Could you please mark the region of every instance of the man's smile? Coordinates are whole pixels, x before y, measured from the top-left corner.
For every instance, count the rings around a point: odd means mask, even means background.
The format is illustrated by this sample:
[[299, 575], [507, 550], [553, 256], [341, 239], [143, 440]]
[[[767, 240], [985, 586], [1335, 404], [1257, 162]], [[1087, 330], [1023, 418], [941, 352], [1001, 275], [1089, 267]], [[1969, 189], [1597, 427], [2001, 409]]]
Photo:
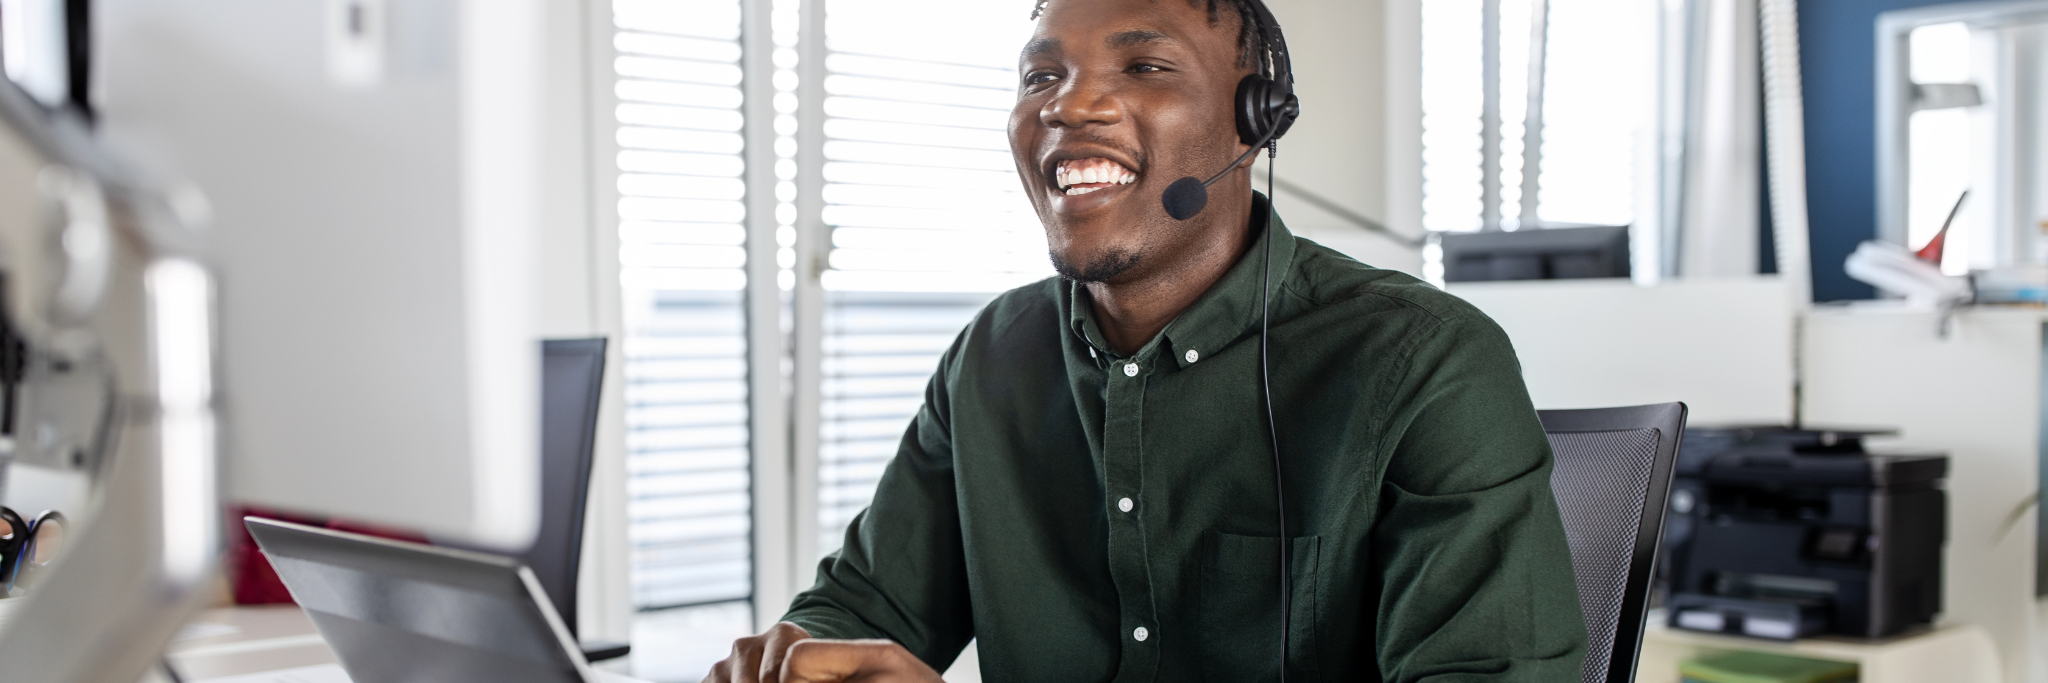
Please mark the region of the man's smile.
[[1079, 196], [1105, 189], [1133, 183], [1139, 178], [1137, 173], [1114, 161], [1099, 157], [1065, 160], [1058, 163], [1054, 171], [1055, 188], [1066, 196]]
[[1144, 179], [1144, 164], [1133, 160], [1133, 156], [1115, 148], [1093, 143], [1074, 145], [1060, 145], [1045, 155], [1040, 163], [1043, 191], [1054, 213], [1071, 216], [1093, 212], [1116, 204]]

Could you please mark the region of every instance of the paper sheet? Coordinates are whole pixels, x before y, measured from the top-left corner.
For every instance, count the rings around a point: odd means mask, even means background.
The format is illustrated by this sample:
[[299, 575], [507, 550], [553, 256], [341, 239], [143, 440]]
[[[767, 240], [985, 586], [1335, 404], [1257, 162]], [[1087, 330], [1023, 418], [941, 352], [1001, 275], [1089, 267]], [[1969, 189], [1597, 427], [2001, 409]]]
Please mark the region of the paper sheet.
[[198, 680], [193, 683], [353, 683], [338, 663], [325, 664], [266, 672]]
[[177, 642], [237, 634], [241, 632], [241, 628], [233, 625], [208, 622], [191, 622], [180, 628], [173, 638], [173, 642]]
[[[252, 674], [197, 680], [192, 683], [353, 683], [338, 663], [319, 665]], [[600, 670], [593, 672], [598, 683], [646, 683], [638, 679]]]

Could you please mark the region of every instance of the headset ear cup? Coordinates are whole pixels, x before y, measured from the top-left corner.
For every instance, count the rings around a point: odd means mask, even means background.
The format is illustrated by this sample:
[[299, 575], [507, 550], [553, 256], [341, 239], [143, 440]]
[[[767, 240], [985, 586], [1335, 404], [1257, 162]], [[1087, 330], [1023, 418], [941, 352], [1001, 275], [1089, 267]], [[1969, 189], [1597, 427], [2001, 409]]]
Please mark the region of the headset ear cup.
[[1249, 145], [1257, 144], [1277, 127], [1278, 132], [1273, 134], [1274, 141], [1284, 136], [1299, 114], [1299, 101], [1287, 86], [1268, 78], [1256, 74], [1247, 76], [1240, 81], [1236, 94], [1236, 126], [1242, 143]]
[[1256, 74], [1245, 76], [1238, 85], [1235, 98], [1236, 126], [1241, 142], [1248, 145], [1258, 144], [1265, 136], [1273, 122], [1270, 113], [1269, 100], [1274, 84], [1271, 80]]
[[1295, 95], [1277, 87], [1274, 91], [1280, 96], [1276, 98], [1270, 119], [1278, 130], [1272, 139], [1277, 140], [1285, 136], [1298, 117], [1300, 112], [1299, 102]]

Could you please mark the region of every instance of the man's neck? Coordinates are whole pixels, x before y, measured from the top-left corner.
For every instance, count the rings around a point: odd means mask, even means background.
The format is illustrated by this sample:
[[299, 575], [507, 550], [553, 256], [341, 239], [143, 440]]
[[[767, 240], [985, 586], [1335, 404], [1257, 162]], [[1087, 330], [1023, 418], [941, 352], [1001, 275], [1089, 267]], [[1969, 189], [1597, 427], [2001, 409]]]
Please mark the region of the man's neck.
[[1090, 282], [1085, 285], [1091, 296], [1093, 312], [1108, 344], [1121, 355], [1135, 353], [1210, 289], [1241, 259], [1256, 237], [1250, 228], [1249, 210], [1220, 214], [1235, 217], [1203, 232], [1204, 236], [1190, 251], [1171, 257], [1160, 270], [1144, 272], [1140, 277], [1117, 283]]

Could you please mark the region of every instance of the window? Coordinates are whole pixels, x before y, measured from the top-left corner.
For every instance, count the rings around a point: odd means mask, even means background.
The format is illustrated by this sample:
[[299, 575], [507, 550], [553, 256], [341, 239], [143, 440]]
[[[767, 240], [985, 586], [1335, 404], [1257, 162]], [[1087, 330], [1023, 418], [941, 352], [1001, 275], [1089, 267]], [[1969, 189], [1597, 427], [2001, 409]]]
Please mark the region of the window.
[[[1043, 233], [1016, 176], [1005, 131], [1016, 88], [1016, 55], [1032, 29], [1029, 3], [887, 2], [880, 0], [768, 0], [765, 36], [743, 35], [743, 0], [613, 0], [620, 253], [625, 306], [631, 584], [638, 635], [666, 645], [635, 650], [635, 673], [659, 680], [690, 680], [723, 655], [730, 637], [754, 628], [750, 599], [794, 587], [754, 586], [759, 557], [794, 556], [799, 584], [818, 557], [838, 548], [845, 527], [870, 500], [881, 471], [892, 458], [942, 352], [977, 310], [997, 293], [1051, 275]], [[814, 411], [792, 410], [816, 452], [788, 456], [816, 470], [792, 484], [806, 518], [788, 531], [757, 525], [755, 456], [749, 411], [749, 376], [760, 371], [787, 378], [789, 396], [815, 396]], [[776, 333], [813, 344], [812, 368], [796, 367], [796, 352], [779, 368], [749, 367], [749, 296], [779, 297], [785, 314]], [[772, 101], [773, 217], [750, 215], [746, 142], [760, 135], [743, 98], [763, 78]], [[775, 282], [751, 282], [747, 276], [749, 230], [774, 230]], [[741, 59], [748, 40], [769, 40], [772, 58], [752, 67]], [[822, 40], [804, 45], [804, 10], [823, 9]], [[817, 253], [817, 264], [798, 264], [801, 253]]]
[[823, 112], [823, 220], [829, 233], [828, 266], [819, 278], [824, 297], [817, 487], [817, 553], [837, 550], [848, 522], [867, 505], [883, 468], [893, 456], [941, 354], [976, 311], [996, 293], [1051, 275], [1043, 232], [1016, 176], [1005, 129], [1015, 98], [1017, 53], [1033, 28], [1027, 3], [967, 3], [942, 0], [827, 0]]
[[1655, 78], [1657, 23], [1655, 4], [1638, 0], [1551, 0], [1544, 85], [1538, 215], [1543, 224], [1628, 225], [1636, 221], [1637, 196], [1655, 194], [1655, 184], [1643, 180], [1655, 162], [1640, 153], [1655, 149]]
[[752, 591], [745, 328], [742, 304], [744, 249], [739, 22], [736, 0], [615, 0], [616, 74], [620, 253], [627, 333], [624, 339], [632, 593], [636, 608], [649, 609], [746, 599]]
[[[1629, 0], [1432, 0], [1422, 4], [1423, 209], [1425, 229], [1438, 232], [1592, 225], [1632, 225], [1656, 219], [1638, 215], [1637, 207], [1657, 195], [1655, 143], [1656, 137], [1658, 4]], [[1442, 279], [1441, 253], [1433, 248], [1425, 251], [1425, 278]]]
[[[1977, 113], [1967, 106], [1914, 111], [1908, 120], [1908, 153], [1907, 246], [1917, 249], [1928, 244], [1942, 227], [1963, 192], [1969, 189], [1975, 171], [1973, 129]], [[1923, 84], [1957, 84], [1975, 81], [1971, 66], [1971, 33], [1967, 24], [1947, 23], [1919, 27], [1910, 32], [1910, 81]], [[1969, 272], [1972, 249], [1989, 245], [1973, 244], [1982, 237], [1971, 219], [1975, 212], [1963, 211], [1945, 241], [1943, 271], [1955, 276]]]
[[[1422, 65], [1424, 226], [1429, 231], [1472, 231], [1481, 228], [1481, 138], [1483, 109], [1481, 0], [1444, 0], [1422, 3]], [[1441, 263], [1430, 279], [1441, 279]]]

